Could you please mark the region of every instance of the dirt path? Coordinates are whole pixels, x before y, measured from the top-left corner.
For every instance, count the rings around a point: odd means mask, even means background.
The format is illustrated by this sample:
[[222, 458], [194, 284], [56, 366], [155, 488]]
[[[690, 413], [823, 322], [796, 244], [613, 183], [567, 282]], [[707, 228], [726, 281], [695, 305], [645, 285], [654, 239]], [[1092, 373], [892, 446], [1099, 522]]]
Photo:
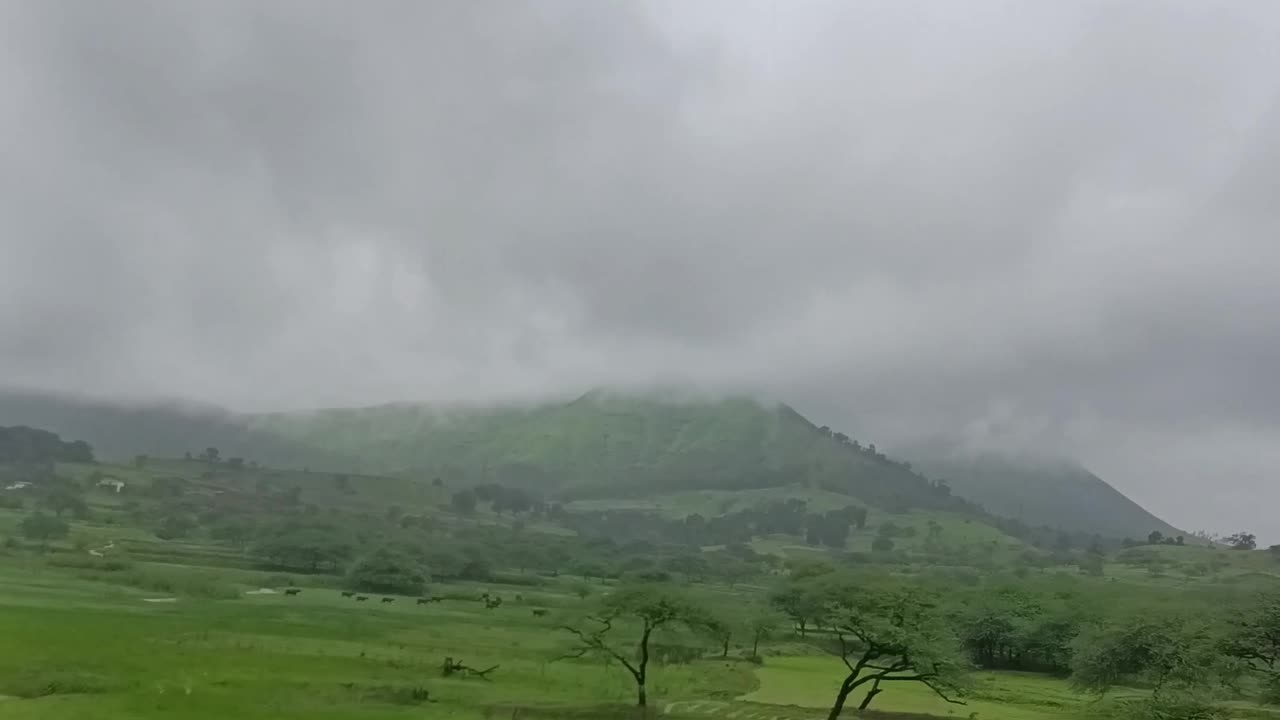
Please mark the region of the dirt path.
[[88, 550], [89, 554], [96, 557], [103, 557], [105, 552], [114, 548], [116, 543], [110, 541], [108, 544], [99, 548], [92, 548]]

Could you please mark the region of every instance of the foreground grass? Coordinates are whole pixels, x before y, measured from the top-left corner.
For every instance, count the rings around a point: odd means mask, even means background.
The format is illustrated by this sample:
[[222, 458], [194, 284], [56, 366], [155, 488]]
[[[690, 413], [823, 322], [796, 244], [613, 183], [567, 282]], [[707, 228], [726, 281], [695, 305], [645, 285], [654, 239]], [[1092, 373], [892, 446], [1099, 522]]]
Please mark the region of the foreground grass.
[[[949, 704], [918, 683], [900, 683], [887, 688], [874, 702], [873, 709], [890, 712], [922, 714], [943, 717], [997, 718], [1001, 720], [1051, 720], [1082, 717], [1090, 698], [1074, 693], [1064, 681], [1037, 675], [1014, 673], [981, 673], [975, 677], [976, 686], [964, 705]], [[752, 702], [820, 709], [828, 709], [845, 670], [837, 659], [829, 657], [787, 657], [770, 659], [765, 666], [757, 671], [760, 687], [741, 699]]]
[[[311, 588], [299, 596], [247, 595], [231, 601], [177, 596], [174, 602], [152, 603], [145, 591], [84, 580], [47, 570], [39, 572], [9, 565], [0, 576], [0, 697], [0, 717], [18, 720], [62, 718], [295, 718], [510, 717], [513, 708], [626, 707], [635, 692], [623, 673], [595, 662], [554, 662], [564, 645], [553, 616], [533, 618], [528, 604], [513, 603], [493, 611], [467, 600], [449, 600], [423, 608], [402, 597], [392, 604], [357, 604], [331, 590]], [[651, 692], [657, 698], [731, 697], [751, 690], [754, 680], [746, 665], [710, 661], [656, 669]], [[440, 665], [450, 655], [474, 667], [500, 666], [490, 680], [441, 678]]]

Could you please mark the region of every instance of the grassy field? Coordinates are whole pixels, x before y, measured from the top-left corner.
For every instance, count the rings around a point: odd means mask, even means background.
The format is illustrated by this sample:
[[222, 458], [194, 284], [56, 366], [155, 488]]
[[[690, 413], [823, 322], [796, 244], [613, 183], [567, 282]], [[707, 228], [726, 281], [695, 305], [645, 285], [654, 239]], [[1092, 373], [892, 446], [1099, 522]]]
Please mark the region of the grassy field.
[[[1039, 675], [1011, 673], [981, 673], [975, 677], [975, 689], [964, 705], [949, 704], [919, 684], [907, 683], [891, 687], [877, 698], [876, 707], [882, 711], [922, 714], [944, 717], [999, 718], [1003, 720], [1053, 720], [1086, 716], [1087, 704], [1092, 698], [1073, 692], [1064, 681]], [[774, 659], [758, 671], [759, 688], [743, 697], [742, 700], [771, 705], [787, 705], [818, 709], [829, 709], [834, 694], [833, 690], [843, 678], [843, 667], [837, 659], [828, 657], [785, 657]]]
[[[305, 587], [299, 596], [254, 592], [265, 584], [306, 578], [191, 566], [144, 564], [134, 571], [167, 578], [166, 592], [51, 564], [47, 558], [10, 553], [0, 557], [0, 718], [19, 720], [198, 718], [586, 718], [630, 717], [634, 685], [616, 664], [561, 659], [567, 638], [555, 625], [579, 612], [584, 601], [571, 592], [572, 578], [538, 590], [458, 583], [432, 589], [446, 600], [423, 607], [402, 596], [391, 603], [358, 603], [324, 586]], [[785, 637], [765, 648], [763, 665], [717, 658], [655, 667], [650, 690], [656, 708], [673, 718], [821, 718], [841, 677], [841, 663]], [[949, 705], [916, 684], [895, 685], [877, 699], [877, 717], [952, 717], [1009, 720], [1089, 719], [1091, 698], [1073, 692], [1062, 679], [1018, 673], [980, 673], [965, 706]], [[444, 657], [455, 657], [476, 668], [499, 666], [488, 679], [440, 677]], [[494, 610], [474, 600], [484, 590], [502, 593], [509, 602]], [[1243, 708], [1239, 717], [1258, 717], [1256, 709]]]
[[[24, 539], [21, 524], [38, 502], [0, 513], [0, 720], [148, 720], [156, 718], [475, 718], [634, 718], [635, 685], [619, 662], [566, 658], [574, 638], [559, 626], [577, 623], [626, 582], [626, 573], [578, 573], [570, 550], [584, 554], [599, 544], [543, 517], [518, 518], [482, 509], [462, 515], [449, 511], [449, 486], [422, 479], [341, 475], [315, 471], [217, 467], [197, 461], [149, 459], [137, 465], [59, 465], [58, 473], [83, 487], [84, 513], [65, 512], [71, 530], [64, 539]], [[888, 522], [898, 526], [897, 551], [873, 558], [878, 571], [926, 584], [971, 603], [1013, 581], [1044, 600], [1119, 614], [1214, 607], [1280, 584], [1271, 555], [1187, 546], [1134, 548], [1110, 555], [1099, 578], [1066, 564], [1015, 574], [1027, 546], [987, 525], [943, 511], [890, 513], [870, 507], [865, 529], [853, 533], [843, 551], [809, 547], [801, 536], [755, 536], [750, 546], [771, 556], [823, 560], [817, 563], [770, 561], [732, 584], [700, 570], [665, 580], [730, 622], [745, 622], [767, 605], [766, 594], [793, 568], [841, 565], [854, 571], [871, 566], [863, 554]], [[843, 675], [839, 659], [822, 651], [823, 637], [797, 638], [784, 618], [760, 646], [762, 662], [746, 661], [750, 643], [739, 624], [726, 657], [706, 632], [663, 630], [660, 642], [695, 653], [682, 661], [659, 651], [647, 684], [653, 713], [677, 719], [790, 720], [824, 717]], [[284, 494], [295, 495], [287, 518], [339, 522], [368, 548], [411, 542], [425, 554], [451, 543], [457, 553], [489, 550], [488, 583], [463, 582], [457, 574], [431, 580], [427, 593], [442, 601], [419, 605], [413, 597], [375, 595], [363, 603], [342, 596], [347, 569], [273, 565], [241, 543], [215, 539], [216, 516], [178, 538], [163, 539], [161, 518], [188, 505], [228, 508], [268, 528]], [[981, 672], [963, 706], [945, 703], [917, 683], [895, 683], [876, 699], [871, 719], [955, 718], [1041, 720], [1097, 718], [1097, 704], [1052, 675]], [[676, 519], [695, 512], [710, 518], [780, 499], [800, 498], [816, 511], [841, 508], [858, 498], [799, 487], [699, 492], [572, 502], [570, 511], [636, 508]], [[443, 663], [450, 657], [480, 669], [498, 666], [487, 677], [443, 676]], [[630, 543], [626, 553], [600, 556], [632, 560], [665, 550], [654, 543]], [[925, 543], [930, 537], [954, 550], [951, 565], [938, 564]], [[546, 557], [525, 567], [511, 547], [540, 546]], [[1233, 718], [1273, 717], [1243, 701], [1230, 705]], [[120, 495], [96, 486], [97, 474], [121, 479], [129, 489]], [[726, 555], [724, 548], [694, 545], [680, 551], [696, 556]], [[485, 591], [503, 596], [501, 607], [488, 608], [479, 599]], [[184, 477], [179, 495], [166, 494], [173, 477]], [[636, 629], [620, 622], [619, 630], [633, 638]]]
[[[565, 637], [554, 629], [558, 613], [580, 601], [574, 596], [553, 591], [524, 597], [491, 611], [472, 599], [450, 599], [428, 606], [416, 606], [410, 597], [391, 603], [358, 603], [330, 589], [307, 588], [300, 595], [246, 594], [254, 578], [204, 571], [210, 582], [237, 587], [237, 595], [219, 601], [179, 591], [162, 597], [142, 589], [80, 579], [58, 569], [15, 563], [0, 564], [0, 697], [0, 718], [279, 718], [508, 717], [514, 708], [545, 709], [618, 705], [625, 707], [635, 692], [626, 675], [596, 662], [558, 661]], [[657, 669], [651, 693], [662, 700], [723, 698], [748, 693], [756, 683], [748, 664], [707, 661]], [[490, 680], [443, 678], [440, 671], [444, 657], [455, 657], [478, 669], [498, 665]], [[437, 587], [443, 595], [475, 597], [479, 587]], [[552, 611], [542, 618], [531, 614], [534, 607]]]

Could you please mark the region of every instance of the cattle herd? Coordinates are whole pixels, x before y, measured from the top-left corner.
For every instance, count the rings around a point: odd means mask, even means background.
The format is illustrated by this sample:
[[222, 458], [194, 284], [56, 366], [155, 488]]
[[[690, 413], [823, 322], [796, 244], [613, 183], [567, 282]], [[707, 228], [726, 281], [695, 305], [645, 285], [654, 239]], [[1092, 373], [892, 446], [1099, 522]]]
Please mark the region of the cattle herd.
[[[501, 606], [503, 601], [502, 597], [486, 591], [476, 598], [488, 609], [495, 609]], [[351, 598], [358, 602], [364, 602], [369, 600], [371, 596], [359, 594], [353, 591], [341, 591], [342, 598]], [[418, 597], [415, 605], [425, 605], [442, 602], [444, 598], [438, 597]], [[300, 595], [302, 588], [288, 588], [284, 590], [284, 594], [290, 597]], [[536, 617], [545, 617], [548, 613], [547, 609], [535, 608], [531, 613]], [[394, 603], [396, 598], [388, 596], [384, 596], [380, 598], [380, 603]], [[514, 598], [518, 601], [523, 601], [523, 597], [517, 594]]]

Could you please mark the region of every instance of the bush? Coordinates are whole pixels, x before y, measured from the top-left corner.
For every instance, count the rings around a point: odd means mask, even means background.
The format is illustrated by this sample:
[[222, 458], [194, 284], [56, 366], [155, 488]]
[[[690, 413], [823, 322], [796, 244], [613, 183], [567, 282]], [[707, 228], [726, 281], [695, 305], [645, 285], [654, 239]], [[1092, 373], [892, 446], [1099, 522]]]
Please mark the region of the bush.
[[65, 538], [69, 532], [69, 525], [60, 518], [37, 511], [25, 517], [20, 526], [23, 535], [29, 539], [47, 541], [47, 540]]
[[426, 587], [428, 574], [425, 568], [411, 558], [396, 553], [387, 548], [381, 548], [354, 564], [349, 574], [349, 581], [352, 588], [357, 590], [382, 593], [395, 593], [409, 595], [420, 595]]

